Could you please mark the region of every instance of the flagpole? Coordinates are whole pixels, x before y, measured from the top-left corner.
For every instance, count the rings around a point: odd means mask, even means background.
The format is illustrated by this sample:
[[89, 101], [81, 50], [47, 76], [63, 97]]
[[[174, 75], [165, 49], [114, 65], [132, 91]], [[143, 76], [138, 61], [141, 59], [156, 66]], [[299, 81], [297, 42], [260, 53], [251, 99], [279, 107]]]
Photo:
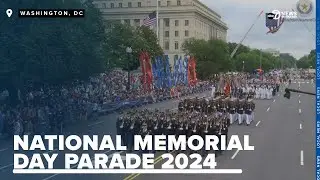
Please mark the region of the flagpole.
[[156, 32], [157, 30], [157, 38], [159, 42], [159, 0], [156, 0], [157, 7], [156, 9], [156, 13], [157, 25], [156, 29], [157, 28]]
[[254, 22], [250, 27], [244, 36], [241, 40], [237, 45], [235, 49], [233, 51], [230, 56], [230, 59], [233, 58], [233, 57], [240, 46], [247, 36], [253, 27], [256, 23], [262, 14], [264, 12], [262, 11], [261, 10], [260, 14], [259, 14]]

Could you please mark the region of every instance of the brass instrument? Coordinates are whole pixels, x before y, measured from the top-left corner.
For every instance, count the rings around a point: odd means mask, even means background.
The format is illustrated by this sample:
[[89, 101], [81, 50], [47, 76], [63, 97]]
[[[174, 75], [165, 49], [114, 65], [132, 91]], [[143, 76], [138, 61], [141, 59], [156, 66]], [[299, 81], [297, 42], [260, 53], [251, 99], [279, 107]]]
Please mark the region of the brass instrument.
[[183, 124], [184, 126], [182, 119], [180, 122], [179, 120], [180, 126], [179, 130], [183, 130]]
[[206, 114], [205, 117], [207, 118], [206, 127], [204, 132], [207, 133], [208, 133], [209, 121], [209, 117], [208, 119]]
[[155, 127], [154, 125], [154, 130], [157, 130], [158, 128], [159, 120], [157, 120]]
[[196, 132], [197, 124], [199, 123], [195, 122], [195, 126], [194, 127], [193, 132]]
[[120, 126], [121, 130], [124, 126], [124, 122], [126, 121], [122, 120], [122, 122]]
[[172, 121], [170, 120], [168, 127], [168, 129], [171, 129], [172, 127]]
[[131, 125], [130, 129], [133, 129], [135, 124], [135, 120], [133, 120]]

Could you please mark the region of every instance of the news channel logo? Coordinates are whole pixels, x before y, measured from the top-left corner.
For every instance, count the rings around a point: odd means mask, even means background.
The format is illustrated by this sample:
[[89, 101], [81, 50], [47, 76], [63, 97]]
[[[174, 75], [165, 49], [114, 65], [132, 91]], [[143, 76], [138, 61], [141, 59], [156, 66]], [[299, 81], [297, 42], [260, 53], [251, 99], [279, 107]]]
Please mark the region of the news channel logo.
[[[268, 13], [266, 13], [266, 23], [267, 25], [269, 21], [269, 25], [272, 20], [280, 21], [282, 19], [285, 21], [289, 22], [306, 21], [315, 21], [315, 18], [310, 17], [312, 13], [314, 10], [314, 6], [312, 1], [310, 0], [300, 0], [296, 3], [295, 10], [293, 8], [291, 11], [287, 11], [273, 10], [272, 12]], [[274, 21], [273, 24], [275, 23]]]

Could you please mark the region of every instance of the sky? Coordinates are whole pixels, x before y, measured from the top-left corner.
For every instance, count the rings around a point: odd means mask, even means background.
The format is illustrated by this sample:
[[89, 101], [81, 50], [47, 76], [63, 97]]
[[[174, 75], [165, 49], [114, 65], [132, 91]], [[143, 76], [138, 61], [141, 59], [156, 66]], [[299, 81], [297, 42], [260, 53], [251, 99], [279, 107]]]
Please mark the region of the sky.
[[[275, 49], [283, 53], [291, 53], [294, 57], [299, 58], [309, 53], [312, 49], [315, 49], [315, 22], [285, 22], [277, 33], [273, 34], [265, 34], [269, 30], [265, 25], [265, 14], [262, 14], [255, 24], [242, 44], [246, 45], [252, 48], [263, 49], [268, 49], [270, 48]], [[229, 42], [234, 42], [239, 43], [262, 10], [265, 12], [270, 12], [275, 9], [282, 11], [292, 11], [296, 6], [298, 0], [199, 0], [221, 15], [223, 21], [228, 25], [227, 40]], [[310, 17], [315, 17], [315, 10], [310, 15]], [[311, 0], [313, 3], [313, 7], [315, 7], [315, 0]]]

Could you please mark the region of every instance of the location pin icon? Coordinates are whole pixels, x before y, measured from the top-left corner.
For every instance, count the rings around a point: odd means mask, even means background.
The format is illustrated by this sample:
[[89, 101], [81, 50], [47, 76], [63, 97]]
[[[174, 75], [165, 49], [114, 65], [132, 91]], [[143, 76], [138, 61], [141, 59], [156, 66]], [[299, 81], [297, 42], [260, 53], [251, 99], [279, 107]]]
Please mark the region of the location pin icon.
[[11, 16], [13, 12], [11, 9], [7, 9], [6, 12], [6, 14], [9, 16], [7, 17], [11, 17]]

